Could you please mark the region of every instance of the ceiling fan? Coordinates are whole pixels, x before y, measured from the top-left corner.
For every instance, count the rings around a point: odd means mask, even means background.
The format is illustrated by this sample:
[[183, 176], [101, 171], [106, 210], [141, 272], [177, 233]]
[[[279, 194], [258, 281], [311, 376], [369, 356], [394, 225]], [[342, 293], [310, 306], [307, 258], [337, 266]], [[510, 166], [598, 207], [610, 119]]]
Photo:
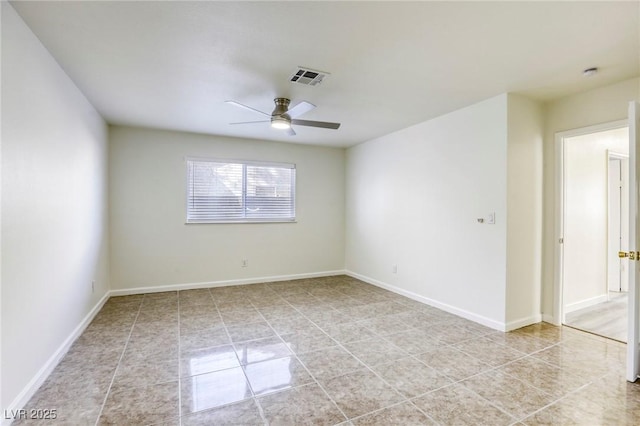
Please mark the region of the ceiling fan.
[[271, 118], [267, 120], [240, 122], [229, 123], [234, 125], [239, 124], [262, 123], [270, 122], [273, 128], [285, 130], [287, 134], [291, 136], [296, 135], [296, 133], [291, 126], [294, 125], [305, 126], [329, 129], [338, 129], [341, 123], [324, 122], [320, 121], [302, 120], [296, 118], [315, 108], [315, 105], [305, 101], [301, 101], [289, 110], [290, 99], [286, 98], [274, 98], [275, 108], [271, 114], [264, 112], [232, 100], [226, 101], [226, 103], [233, 105], [261, 114]]

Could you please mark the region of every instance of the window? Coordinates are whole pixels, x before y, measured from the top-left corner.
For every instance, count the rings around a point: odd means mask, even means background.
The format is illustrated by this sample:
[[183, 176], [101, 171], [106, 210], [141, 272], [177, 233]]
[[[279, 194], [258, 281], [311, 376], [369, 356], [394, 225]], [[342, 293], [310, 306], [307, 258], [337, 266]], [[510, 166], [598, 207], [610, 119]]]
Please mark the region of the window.
[[261, 222], [276, 222], [295, 221], [295, 164], [249, 162], [245, 161], [187, 159], [187, 223]]

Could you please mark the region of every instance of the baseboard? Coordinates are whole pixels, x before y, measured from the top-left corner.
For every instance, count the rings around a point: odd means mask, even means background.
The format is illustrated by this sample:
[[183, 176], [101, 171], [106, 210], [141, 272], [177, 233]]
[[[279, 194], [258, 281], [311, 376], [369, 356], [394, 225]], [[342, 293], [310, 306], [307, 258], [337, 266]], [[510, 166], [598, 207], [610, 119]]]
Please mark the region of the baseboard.
[[477, 314], [423, 296], [415, 293], [374, 279], [348, 270], [344, 274], [376, 286], [404, 296], [417, 301], [442, 310], [491, 328], [500, 331], [506, 331], [507, 327], [505, 323], [493, 320]]
[[146, 287], [139, 287], [128, 289], [123, 289], [111, 290], [110, 296], [119, 296], [160, 292], [220, 287], [239, 285], [244, 285], [269, 282], [285, 281], [299, 279], [324, 277], [329, 276], [342, 275], [346, 274], [346, 270], [335, 270], [333, 271], [327, 271], [312, 273], [295, 274], [274, 276], [260, 277], [243, 279], [225, 280], [208, 282], [188, 283]]
[[[24, 407], [52, 372], [68, 351], [77, 338], [81, 335], [109, 298], [111, 293], [108, 290], [103, 296], [53, 354], [11, 403], [8, 407], [3, 408], [3, 413], [17, 412]], [[6, 419], [7, 415], [3, 415], [2, 425], [10, 425], [14, 419]]]
[[598, 296], [587, 299], [569, 304], [564, 307], [564, 311], [565, 315], [572, 312], [602, 303], [608, 301], [608, 294], [603, 294]]
[[559, 320], [557, 322], [553, 315], [547, 314], [542, 314], [542, 321], [550, 324], [558, 326], [561, 325]]
[[504, 331], [510, 331], [514, 330], [530, 325], [538, 323], [542, 321], [542, 315], [538, 313], [537, 315], [533, 315], [529, 317], [522, 318], [517, 320], [508, 322]]

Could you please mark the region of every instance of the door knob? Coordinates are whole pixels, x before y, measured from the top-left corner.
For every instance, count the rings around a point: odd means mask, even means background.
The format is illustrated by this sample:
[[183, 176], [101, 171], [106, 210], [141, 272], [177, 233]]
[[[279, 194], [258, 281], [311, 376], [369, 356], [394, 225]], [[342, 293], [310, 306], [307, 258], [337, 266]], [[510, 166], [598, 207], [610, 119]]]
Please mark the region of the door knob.
[[640, 252], [630, 251], [632, 252], [619, 251], [618, 254], [619, 258], [628, 258], [631, 260], [640, 260]]

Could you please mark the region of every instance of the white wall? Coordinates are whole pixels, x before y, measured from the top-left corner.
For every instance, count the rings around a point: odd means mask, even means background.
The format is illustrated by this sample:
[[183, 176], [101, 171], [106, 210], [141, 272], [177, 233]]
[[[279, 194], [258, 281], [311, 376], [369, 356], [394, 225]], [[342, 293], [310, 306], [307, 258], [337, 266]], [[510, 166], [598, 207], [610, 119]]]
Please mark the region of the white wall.
[[[391, 287], [396, 290], [497, 328], [504, 326], [505, 316], [506, 237], [507, 95], [502, 95], [440, 117], [356, 146], [347, 150], [346, 207], [346, 269], [366, 280]], [[497, 220], [495, 225], [479, 224], [476, 219], [485, 216], [495, 211]], [[398, 269], [396, 275], [391, 270], [395, 263]]]
[[640, 78], [634, 78], [626, 81], [570, 96], [545, 104], [545, 133], [544, 148], [543, 245], [543, 301], [542, 306], [543, 318], [548, 321], [554, 321], [554, 264], [555, 256], [554, 252], [559, 236], [555, 234], [556, 200], [556, 171], [555, 134], [559, 132], [618, 120], [626, 119], [629, 100], [640, 100]]
[[629, 148], [628, 127], [569, 138], [564, 141], [565, 224], [564, 229], [564, 276], [563, 281], [565, 313], [607, 300], [607, 278], [608, 245], [607, 236], [608, 206], [608, 150], [628, 155]]
[[[116, 126], [110, 128], [110, 189], [111, 281], [113, 290], [124, 292], [140, 289], [148, 291], [153, 288], [183, 284], [218, 283], [233, 280], [252, 280], [273, 277], [344, 270], [344, 149], [309, 146]], [[247, 224], [185, 224], [185, 156], [286, 162], [295, 163], [297, 167], [297, 223]], [[241, 259], [248, 259], [249, 267], [241, 268]]]
[[507, 280], [506, 303], [506, 321], [509, 328], [516, 328], [540, 321], [542, 252], [542, 198], [543, 112], [540, 104], [522, 96], [508, 94], [507, 202]]
[[[2, 248], [2, 409], [20, 408], [35, 382], [42, 379], [55, 356], [109, 289], [107, 230], [107, 127], [102, 119], [6, 1], [2, 5]], [[92, 279], [96, 281], [95, 293], [91, 288]]]

